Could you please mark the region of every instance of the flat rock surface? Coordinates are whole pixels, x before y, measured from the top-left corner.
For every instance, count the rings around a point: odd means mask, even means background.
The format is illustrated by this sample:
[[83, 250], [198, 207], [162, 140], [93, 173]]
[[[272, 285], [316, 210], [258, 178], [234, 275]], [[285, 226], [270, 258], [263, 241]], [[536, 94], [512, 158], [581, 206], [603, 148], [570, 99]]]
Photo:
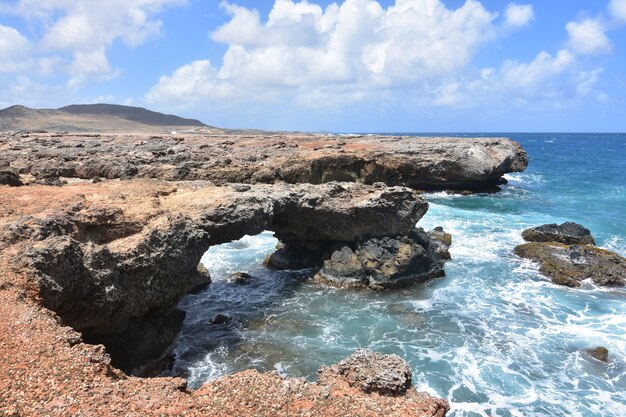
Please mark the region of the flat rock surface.
[[504, 138], [431, 138], [315, 135], [311, 134], [201, 135], [113, 135], [91, 134], [75, 135], [32, 133], [2, 133], [0, 137], [0, 167], [9, 166], [17, 170], [25, 181], [43, 181], [60, 177], [89, 179], [98, 178], [153, 178], [165, 180], [208, 180], [217, 185], [227, 183], [323, 183], [331, 181], [361, 182], [369, 184], [381, 181], [389, 185], [401, 185], [419, 189], [477, 189], [496, 186], [504, 173], [523, 171], [528, 163], [528, 157], [519, 144]]

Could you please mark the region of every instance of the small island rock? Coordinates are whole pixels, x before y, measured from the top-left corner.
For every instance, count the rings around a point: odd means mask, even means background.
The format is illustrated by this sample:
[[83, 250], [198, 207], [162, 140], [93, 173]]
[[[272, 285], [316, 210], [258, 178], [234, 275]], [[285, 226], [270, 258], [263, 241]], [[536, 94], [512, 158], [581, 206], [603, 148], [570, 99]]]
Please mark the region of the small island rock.
[[569, 245], [575, 244], [588, 245], [595, 245], [595, 240], [588, 229], [579, 224], [571, 222], [566, 222], [560, 225], [554, 224], [547, 224], [532, 228], [523, 231], [522, 236], [526, 241], [533, 242], [557, 242]]

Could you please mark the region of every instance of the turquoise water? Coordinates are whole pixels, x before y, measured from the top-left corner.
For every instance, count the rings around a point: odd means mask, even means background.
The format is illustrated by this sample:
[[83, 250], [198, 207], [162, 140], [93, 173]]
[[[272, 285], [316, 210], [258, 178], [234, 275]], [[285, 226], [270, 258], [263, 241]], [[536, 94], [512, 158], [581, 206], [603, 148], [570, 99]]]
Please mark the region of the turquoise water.
[[[446, 266], [447, 276], [403, 290], [380, 293], [338, 290], [308, 281], [308, 272], [272, 272], [260, 266], [265, 255], [271, 253], [276, 242], [270, 232], [210, 249], [203, 259], [215, 282], [202, 293], [187, 296], [179, 306], [189, 312], [175, 351], [178, 357], [176, 371], [187, 375], [192, 386], [241, 369], [275, 370], [287, 376], [301, 376], [313, 380], [319, 366], [339, 361], [358, 347], [399, 354], [411, 364], [416, 388], [449, 399], [452, 409], [449, 416], [626, 416], [626, 290], [602, 289], [586, 282], [580, 290], [556, 286], [537, 272], [537, 266], [512, 255], [512, 248], [523, 241], [519, 235], [524, 228], [544, 223], [574, 221], [589, 227], [601, 246], [626, 255], [626, 135], [576, 134], [517, 134], [508, 136], [520, 142], [530, 155], [530, 165], [525, 173], [507, 175], [510, 183], [496, 195], [452, 196], [441, 193], [427, 194], [431, 209], [419, 225], [428, 229], [440, 225], [453, 235], [452, 260]], [[603, 345], [610, 350], [610, 364], [604, 364], [590, 358], [582, 349]], [[245, 271], [255, 276], [249, 284], [241, 285], [229, 281], [230, 272]], [[218, 326], [210, 323], [218, 312], [232, 317], [230, 323]]]

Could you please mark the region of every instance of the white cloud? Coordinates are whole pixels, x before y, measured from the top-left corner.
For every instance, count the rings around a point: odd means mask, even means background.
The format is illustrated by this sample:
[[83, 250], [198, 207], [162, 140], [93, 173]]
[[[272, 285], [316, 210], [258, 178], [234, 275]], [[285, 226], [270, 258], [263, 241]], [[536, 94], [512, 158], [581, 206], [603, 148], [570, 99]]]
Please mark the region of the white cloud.
[[7, 72], [14, 72], [22, 70], [28, 66], [28, 55], [31, 45], [27, 38], [14, 28], [7, 26], [0, 25], [0, 73]]
[[622, 22], [626, 22], [626, 0], [611, 0], [608, 7], [611, 14], [614, 18]]
[[[531, 62], [520, 62], [513, 60], [506, 60], [499, 69], [487, 68], [481, 70], [479, 75], [473, 78], [462, 77], [444, 82], [437, 90], [433, 102], [438, 105], [457, 107], [474, 107], [489, 103], [501, 103], [506, 106], [525, 106], [549, 102], [553, 104], [558, 103], [560, 99], [567, 95], [573, 96], [588, 92], [602, 70], [589, 74], [585, 73], [577, 74], [575, 70], [576, 58], [572, 53], [566, 50], [559, 50], [555, 56], [545, 51], [540, 52]], [[573, 91], [567, 84], [572, 78], [585, 85], [578, 90], [576, 85]], [[563, 77], [568, 72], [572, 77]]]
[[232, 18], [211, 34], [212, 40], [229, 45], [220, 68], [215, 68], [205, 61], [196, 62], [183, 66], [170, 76], [162, 77], [146, 97], [153, 102], [187, 101], [190, 93], [199, 100], [202, 91], [207, 92], [206, 100], [225, 94], [254, 90], [288, 91], [311, 94], [314, 89], [350, 90], [352, 96], [357, 91], [410, 86], [432, 79], [457, 75], [467, 66], [480, 46], [494, 38], [498, 34], [494, 22], [498, 14], [489, 12], [478, 1], [470, 0], [456, 10], [449, 9], [439, 0], [397, 0], [394, 5], [384, 8], [375, 0], [346, 0], [340, 5], [332, 4], [324, 9], [318, 5], [305, 1], [277, 0], [265, 23], [257, 11], [223, 2], [222, 6]]
[[532, 5], [519, 5], [515, 3], [510, 3], [507, 7], [505, 11], [505, 16], [506, 26], [514, 28], [517, 28], [525, 26], [531, 22], [535, 18], [534, 9]]
[[606, 29], [600, 20], [589, 19], [578, 22], [570, 22], [566, 25], [566, 29], [569, 35], [568, 46], [580, 54], [599, 54], [611, 52], [612, 45], [606, 34]]
[[115, 75], [116, 71], [108, 62], [106, 51], [115, 40], [119, 39], [129, 46], [133, 47], [142, 44], [148, 37], [156, 35], [160, 32], [161, 22], [152, 17], [167, 6], [185, 3], [185, 0], [114, 0], [100, 1], [78, 0], [20, 0], [12, 5], [4, 5], [3, 10], [42, 24], [43, 30], [39, 45], [45, 52], [68, 53], [72, 60], [68, 68], [74, 80], [90, 77], [101, 78], [109, 78]]

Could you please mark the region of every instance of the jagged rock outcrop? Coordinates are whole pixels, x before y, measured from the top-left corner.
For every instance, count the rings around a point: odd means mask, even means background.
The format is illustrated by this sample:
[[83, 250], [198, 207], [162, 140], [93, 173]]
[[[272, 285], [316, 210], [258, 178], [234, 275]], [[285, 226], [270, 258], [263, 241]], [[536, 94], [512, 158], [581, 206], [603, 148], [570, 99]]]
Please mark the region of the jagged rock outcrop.
[[345, 288], [368, 288], [377, 290], [402, 287], [424, 280], [445, 275], [444, 264], [450, 257], [447, 242], [451, 243], [451, 236], [444, 233], [442, 229], [429, 233], [420, 228], [415, 228], [407, 235], [369, 239], [363, 242], [347, 243], [336, 245], [330, 257], [323, 262], [323, 267], [315, 276], [316, 280], [332, 285]]
[[16, 134], [0, 134], [0, 166], [7, 164], [24, 176], [48, 180], [52, 177], [123, 179], [138, 178], [152, 178], [171, 181], [186, 180], [208, 180], [216, 184], [237, 183], [324, 183], [333, 181], [356, 182], [371, 184], [378, 182], [424, 190], [439, 189], [476, 190], [492, 189], [501, 183], [502, 174], [523, 171], [528, 163], [528, 156], [517, 143], [505, 138], [425, 138], [292, 134], [151, 136], [129, 135]]
[[532, 228], [527, 229], [522, 232], [522, 236], [526, 241], [533, 242], [557, 242], [569, 245], [575, 244], [590, 245], [595, 245], [595, 241], [589, 230], [583, 226], [579, 224], [571, 222], [566, 222], [560, 225], [554, 224], [547, 224]]
[[567, 245], [556, 242], [530, 242], [516, 247], [514, 251], [518, 256], [540, 262], [540, 272], [551, 278], [554, 283], [571, 287], [580, 287], [583, 280], [590, 279], [597, 285], [610, 286], [626, 286], [626, 259], [619, 255], [604, 249], [586, 245]]
[[[89, 341], [107, 343], [117, 365], [128, 369], [148, 360], [170, 344], [183, 318], [174, 308], [180, 298], [193, 289], [210, 281], [208, 274], [198, 269], [199, 260], [210, 246], [224, 243], [266, 230], [273, 230], [278, 238], [286, 240], [358, 241], [374, 237], [406, 234], [426, 211], [428, 204], [411, 190], [399, 187], [376, 187], [357, 184], [292, 185], [282, 184], [271, 185], [210, 187], [206, 182], [182, 183], [166, 183], [155, 181], [126, 181], [120, 182], [84, 183], [60, 188], [37, 186], [4, 189], [0, 199], [3, 207], [0, 231], [0, 246], [17, 248], [14, 263], [29, 275], [31, 284], [36, 288], [43, 305], [58, 313], [65, 323], [84, 332]], [[159, 334], [157, 328], [168, 329]]]
[[364, 350], [357, 351], [337, 364], [329, 367], [323, 367], [318, 370], [317, 379], [321, 385], [332, 385], [332, 380], [338, 377], [343, 378], [351, 387], [359, 389], [367, 393], [376, 392], [382, 395], [388, 395], [392, 396], [403, 395], [412, 388], [412, 372], [406, 361], [396, 355], [386, 355], [376, 352]]

